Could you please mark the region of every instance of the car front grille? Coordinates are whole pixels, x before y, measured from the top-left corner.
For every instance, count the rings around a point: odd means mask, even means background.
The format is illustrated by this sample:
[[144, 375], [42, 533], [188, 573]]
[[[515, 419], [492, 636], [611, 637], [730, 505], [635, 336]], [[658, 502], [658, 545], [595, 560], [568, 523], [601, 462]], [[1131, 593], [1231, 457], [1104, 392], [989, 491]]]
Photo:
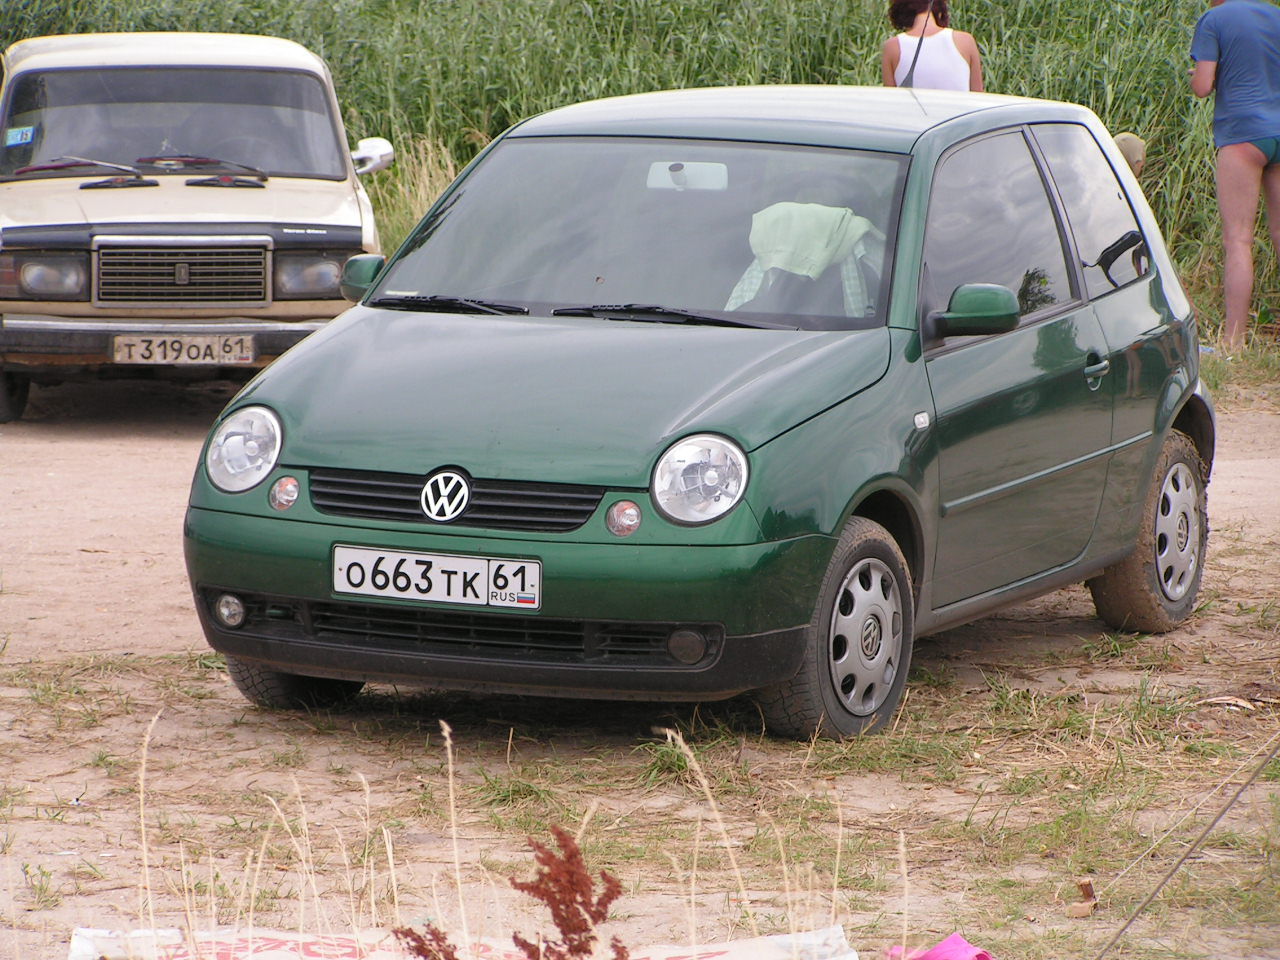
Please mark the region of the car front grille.
[[[471, 498], [466, 509], [451, 525], [532, 532], [567, 532], [579, 528], [593, 515], [604, 493], [602, 487], [549, 483], [472, 479]], [[325, 513], [360, 518], [432, 523], [422, 510], [420, 498], [427, 477], [422, 475], [312, 468], [310, 472], [310, 496], [314, 508]]]
[[237, 304], [245, 306], [264, 305], [269, 301], [270, 257], [267, 248], [241, 245], [196, 247], [123, 245], [100, 247], [97, 251], [96, 289], [95, 300], [100, 303], [119, 304], [176, 303], [187, 305]]
[[[667, 651], [666, 641], [674, 625], [665, 623], [603, 622], [362, 603], [316, 602], [279, 598], [241, 596], [246, 603], [247, 617], [240, 630], [250, 633], [335, 645], [352, 652], [361, 649], [550, 664], [580, 663], [678, 665]], [[712, 650], [717, 649], [724, 635], [720, 624], [697, 625], [712, 641]], [[220, 590], [205, 593], [205, 602], [211, 607]]]

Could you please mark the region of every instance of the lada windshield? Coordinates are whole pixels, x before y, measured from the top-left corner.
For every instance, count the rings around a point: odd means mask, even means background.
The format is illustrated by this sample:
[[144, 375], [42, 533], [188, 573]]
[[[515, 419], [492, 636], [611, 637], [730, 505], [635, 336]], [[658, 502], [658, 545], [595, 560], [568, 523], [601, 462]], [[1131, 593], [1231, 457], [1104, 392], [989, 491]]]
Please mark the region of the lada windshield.
[[32, 72], [16, 76], [4, 112], [0, 176], [6, 179], [106, 175], [117, 171], [84, 163], [67, 164], [65, 157], [138, 167], [140, 159], [155, 161], [142, 165], [149, 177], [168, 172], [191, 175], [194, 167], [217, 170], [217, 164], [192, 164], [166, 158], [227, 161], [226, 168], [233, 173], [247, 167], [274, 175], [342, 179], [346, 174], [343, 152], [325, 86], [319, 78], [305, 72], [236, 68], [113, 67]]
[[672, 322], [718, 321], [809, 329], [851, 329], [883, 324], [905, 157], [875, 152], [734, 142], [625, 137], [509, 137], [495, 146], [419, 227], [368, 302], [410, 309], [424, 297], [457, 298], [549, 313]]

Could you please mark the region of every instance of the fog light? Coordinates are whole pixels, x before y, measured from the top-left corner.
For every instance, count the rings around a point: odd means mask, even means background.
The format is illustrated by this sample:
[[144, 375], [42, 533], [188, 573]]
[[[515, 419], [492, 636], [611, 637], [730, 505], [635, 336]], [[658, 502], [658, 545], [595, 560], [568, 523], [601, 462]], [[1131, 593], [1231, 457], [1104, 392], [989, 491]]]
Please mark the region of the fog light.
[[689, 665], [695, 664], [706, 655], [708, 647], [708, 640], [702, 632], [689, 628], [678, 628], [669, 635], [667, 642], [667, 648], [670, 655], [679, 662]]
[[280, 512], [288, 509], [298, 500], [300, 487], [297, 479], [290, 476], [285, 476], [276, 481], [270, 489], [268, 497], [270, 505]]
[[620, 537], [626, 537], [635, 532], [640, 526], [642, 517], [640, 507], [632, 501], [624, 500], [614, 504], [609, 508], [606, 518], [606, 524], [610, 532]]
[[222, 625], [229, 628], [237, 628], [244, 623], [246, 616], [246, 609], [244, 603], [236, 596], [229, 594], [223, 594], [218, 597], [214, 606], [215, 616]]

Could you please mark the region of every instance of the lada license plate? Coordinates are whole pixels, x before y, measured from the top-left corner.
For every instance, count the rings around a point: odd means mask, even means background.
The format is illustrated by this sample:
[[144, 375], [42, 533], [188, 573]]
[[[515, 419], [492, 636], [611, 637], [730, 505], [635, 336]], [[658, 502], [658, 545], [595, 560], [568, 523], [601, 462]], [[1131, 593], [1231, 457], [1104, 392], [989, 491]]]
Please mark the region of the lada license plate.
[[538, 609], [540, 605], [541, 562], [532, 560], [406, 552], [335, 545], [333, 555], [333, 589], [337, 593], [468, 605]]
[[254, 338], [251, 334], [235, 335], [178, 335], [168, 336], [118, 335], [113, 337], [113, 360], [117, 363], [183, 365], [243, 365], [253, 363], [256, 358]]

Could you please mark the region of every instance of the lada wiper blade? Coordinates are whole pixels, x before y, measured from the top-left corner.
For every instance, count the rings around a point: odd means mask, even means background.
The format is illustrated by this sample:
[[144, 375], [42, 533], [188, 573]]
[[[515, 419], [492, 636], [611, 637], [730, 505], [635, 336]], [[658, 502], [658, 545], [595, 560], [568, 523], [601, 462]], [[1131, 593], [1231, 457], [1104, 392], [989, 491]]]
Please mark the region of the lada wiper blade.
[[235, 176], [224, 174], [216, 174], [211, 176], [186, 179], [185, 185], [192, 186], [265, 188], [265, 184], [259, 178]]
[[21, 167], [14, 170], [14, 175], [22, 175], [27, 173], [74, 168], [82, 166], [98, 166], [122, 171], [130, 174], [138, 180], [144, 179], [140, 171], [132, 166], [103, 160], [67, 155], [58, 157], [46, 162]]
[[143, 187], [154, 187], [160, 185], [157, 180], [140, 176], [113, 176], [104, 179], [81, 183], [79, 189], [105, 189]]
[[165, 154], [154, 156], [137, 158], [135, 162], [151, 166], [180, 168], [185, 167], [213, 167], [218, 166], [231, 167], [249, 173], [264, 183], [270, 178], [267, 173], [256, 167], [236, 161], [198, 155], [178, 154]]
[[587, 306], [559, 308], [552, 311], [553, 316], [580, 316], [627, 320], [651, 320], [659, 322], [669, 322], [738, 327], [781, 329], [799, 329], [795, 325], [775, 323], [766, 321], [712, 316], [693, 312], [685, 309], [652, 304], [600, 304]]
[[528, 314], [528, 308], [523, 306], [501, 303], [474, 298], [465, 298], [437, 295], [396, 295], [381, 297], [370, 302], [370, 306], [398, 309], [440, 312], [465, 312], [500, 315], [507, 314]]

